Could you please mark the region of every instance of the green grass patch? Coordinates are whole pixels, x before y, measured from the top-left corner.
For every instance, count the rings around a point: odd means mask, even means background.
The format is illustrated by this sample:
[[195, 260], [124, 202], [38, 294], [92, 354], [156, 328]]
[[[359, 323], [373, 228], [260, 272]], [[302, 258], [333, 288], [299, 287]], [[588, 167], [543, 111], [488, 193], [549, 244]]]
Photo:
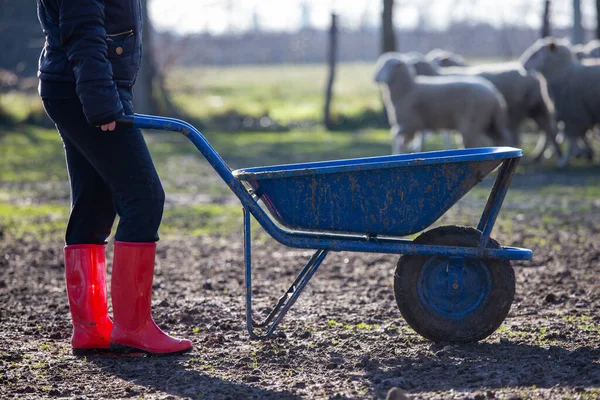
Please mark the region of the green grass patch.
[[[282, 123], [307, 120], [314, 121], [322, 121], [325, 86], [328, 72], [326, 64], [306, 65], [240, 66], [226, 67], [177, 68], [167, 75], [167, 87], [173, 95], [175, 103], [190, 115], [200, 118], [207, 118], [234, 110], [243, 115], [260, 116], [267, 115]], [[334, 89], [334, 97], [331, 111], [335, 115], [357, 115], [368, 109], [381, 110], [381, 103], [377, 86], [373, 82], [374, 65], [370, 63], [341, 63], [338, 67]]]
[[15, 122], [22, 122], [27, 120], [31, 114], [35, 114], [44, 113], [42, 103], [38, 94], [36, 93], [28, 93], [13, 91], [12, 92], [4, 93], [0, 96], [0, 106], [6, 114], [10, 115]]
[[[321, 126], [327, 69], [325, 64], [310, 65], [290, 65], [178, 68], [168, 71], [166, 84], [175, 101], [186, 113], [200, 121], [214, 119], [231, 111], [256, 118], [268, 116], [281, 123], [310, 128], [295, 129], [285, 132], [220, 132], [208, 128], [202, 131], [208, 140], [232, 169], [260, 166], [386, 155], [390, 152], [389, 129], [374, 129], [325, 131]], [[37, 94], [9, 93], [0, 97], [0, 107], [23, 125], [0, 132], [0, 224], [19, 234], [29, 231], [62, 232], [66, 223], [68, 195], [67, 174], [60, 135], [53, 129], [35, 128], [24, 124], [35, 119], [30, 116], [44, 113]], [[164, 235], [200, 235], [241, 230], [241, 207], [212, 197], [231, 196], [231, 192], [188, 139], [178, 134], [166, 133], [145, 135], [169, 199], [160, 232]], [[566, 222], [562, 215], [572, 211], [595, 212], [600, 194], [600, 174], [584, 160], [575, 160], [567, 171], [557, 170], [554, 158], [540, 166], [520, 165], [499, 217], [496, 229], [509, 234], [519, 224], [526, 224], [534, 236], [528, 240], [543, 242], [545, 232]], [[356, 122], [367, 116], [374, 117], [381, 109], [380, 91], [373, 82], [374, 63], [341, 63], [337, 71], [332, 109], [338, 127], [371, 126]], [[476, 187], [437, 223], [476, 225], [493, 181], [493, 176]], [[425, 150], [443, 149], [443, 138], [438, 135], [428, 135]], [[531, 153], [538, 135], [523, 135], [524, 153]], [[531, 181], [529, 175], [557, 178], [557, 180]], [[529, 217], [534, 214], [543, 216], [532, 223]], [[311, 124], [293, 124], [305, 121], [315, 122]]]
[[322, 130], [313, 130], [309, 131], [295, 130], [284, 133], [251, 133], [208, 135], [208, 139], [229, 164], [235, 168], [255, 166], [307, 162], [384, 155], [389, 154], [390, 146], [387, 132], [382, 130], [371, 130], [351, 132], [330, 132]]
[[[56, 130], [25, 126], [2, 133], [0, 140], [0, 203], [3, 207], [0, 223], [15, 234], [21, 235], [27, 232], [62, 232], [66, 223], [68, 195], [67, 175], [62, 144]], [[231, 192], [190, 141], [179, 134], [147, 134], [146, 138], [168, 196], [188, 196], [181, 206], [167, 206], [161, 231], [162, 235], [196, 235], [232, 232], [241, 227], [240, 205], [214, 203], [212, 196], [232, 196]], [[389, 133], [383, 129], [329, 132], [322, 129], [311, 129], [282, 132], [207, 132], [207, 138], [232, 169], [245, 167], [385, 155], [389, 153]], [[497, 230], [510, 234], [517, 224], [529, 223], [522, 216], [532, 212], [542, 214], [536, 225], [527, 229], [536, 235], [529, 239], [543, 242], [544, 231], [565, 223], [554, 214], [574, 211], [593, 212], [600, 194], [600, 179], [595, 168], [576, 166], [566, 171], [558, 171], [551, 165], [545, 164], [541, 167], [522, 164], [505, 201], [497, 223]], [[494, 174], [473, 189], [436, 224], [476, 225], [494, 179]], [[526, 181], [529, 174], [553, 175], [560, 179], [554, 183]], [[431, 135], [426, 146], [430, 150], [443, 148], [442, 137]]]
[[54, 130], [35, 127], [30, 125], [5, 131], [0, 134], [0, 182], [40, 182], [63, 181], [67, 179], [63, 146], [59, 134]]
[[55, 204], [47, 203], [36, 205], [23, 205], [0, 202], [0, 229], [5, 230], [4, 235], [18, 238], [30, 234], [39, 237], [50, 237], [56, 235], [62, 235], [66, 227], [66, 222], [68, 214], [68, 207], [64, 204]]
[[203, 204], [191, 206], [179, 206], [175, 208], [169, 208], [164, 211], [163, 222], [160, 229], [161, 234], [169, 236], [177, 236], [192, 235], [196, 236], [208, 234], [227, 234], [241, 230], [242, 218], [241, 206], [237, 205]]

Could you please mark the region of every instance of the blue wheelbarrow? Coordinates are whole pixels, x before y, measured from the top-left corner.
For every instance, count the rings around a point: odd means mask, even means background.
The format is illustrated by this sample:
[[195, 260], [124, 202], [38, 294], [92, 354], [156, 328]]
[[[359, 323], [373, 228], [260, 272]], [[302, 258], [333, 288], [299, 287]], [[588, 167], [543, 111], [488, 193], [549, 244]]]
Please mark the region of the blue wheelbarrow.
[[[138, 128], [178, 132], [189, 138], [242, 203], [243, 208], [246, 293], [246, 326], [251, 338], [265, 338], [270, 336], [311, 279], [330, 251], [388, 253], [401, 255], [394, 276], [394, 289], [397, 305], [406, 322], [419, 334], [431, 340], [458, 343], [478, 341], [492, 334], [506, 318], [514, 298], [515, 279], [510, 260], [530, 260], [533, 252], [527, 249], [500, 246], [490, 235], [522, 153], [520, 149], [505, 147], [480, 148], [442, 151], [240, 169], [233, 172], [200, 132], [187, 122], [175, 119], [135, 114], [123, 117], [118, 121]], [[262, 321], [253, 318], [252, 297], [251, 216], [277, 241], [290, 247], [316, 250], [288, 289]], [[499, 171], [476, 229], [462, 226], [444, 226], [429, 230], [411, 241], [402, 237], [424, 231], [487, 175], [500, 166]]]

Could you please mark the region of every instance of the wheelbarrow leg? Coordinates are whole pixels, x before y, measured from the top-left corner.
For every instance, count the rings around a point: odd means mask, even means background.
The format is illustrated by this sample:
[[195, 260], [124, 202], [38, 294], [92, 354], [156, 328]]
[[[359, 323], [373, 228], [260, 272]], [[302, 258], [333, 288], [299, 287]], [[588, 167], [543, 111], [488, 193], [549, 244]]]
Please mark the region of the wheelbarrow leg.
[[477, 228], [482, 234], [479, 248], [485, 248], [487, 245], [493, 228], [505, 197], [510, 185], [513, 176], [519, 161], [518, 157], [505, 160], [501, 167], [489, 196]]
[[[324, 260], [329, 250], [317, 250], [313, 255], [292, 284], [280, 299], [277, 304], [263, 321], [259, 322], [254, 321], [252, 314], [252, 273], [251, 250], [251, 225], [250, 212], [245, 206], [243, 209], [244, 219], [244, 247], [245, 269], [246, 291], [246, 323], [248, 331], [252, 339], [260, 339], [269, 337], [305, 288], [307, 284]], [[262, 333], [258, 332], [256, 328], [262, 329]]]

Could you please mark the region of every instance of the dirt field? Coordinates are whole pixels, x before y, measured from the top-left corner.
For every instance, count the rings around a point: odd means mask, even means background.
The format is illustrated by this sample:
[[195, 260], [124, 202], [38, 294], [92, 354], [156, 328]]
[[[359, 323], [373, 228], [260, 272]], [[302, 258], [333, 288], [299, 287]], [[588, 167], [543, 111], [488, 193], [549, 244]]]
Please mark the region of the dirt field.
[[[245, 330], [242, 234], [171, 237], [160, 241], [153, 296], [154, 316], [161, 327], [175, 335], [193, 339], [195, 351], [183, 356], [160, 358], [109, 355], [77, 358], [69, 354], [70, 320], [63, 279], [62, 238], [39, 241], [29, 234], [17, 239], [4, 236], [0, 246], [0, 398], [33, 399], [43, 398], [228, 399], [316, 399], [383, 399], [391, 387], [403, 388], [411, 398], [437, 399], [600, 398], [600, 199], [596, 187], [600, 169], [564, 172], [533, 172], [516, 177], [493, 236], [502, 244], [530, 247], [535, 251], [534, 261], [514, 263], [517, 285], [515, 302], [506, 321], [491, 337], [476, 344], [458, 345], [435, 344], [416, 335], [402, 319], [393, 298], [392, 281], [397, 256], [355, 253], [331, 253], [279, 328], [274, 340], [251, 341]], [[276, 301], [312, 252], [286, 248], [259, 234], [254, 246], [257, 310], [263, 311]], [[459, 203], [441, 222], [475, 220], [485, 198], [485, 190]]]

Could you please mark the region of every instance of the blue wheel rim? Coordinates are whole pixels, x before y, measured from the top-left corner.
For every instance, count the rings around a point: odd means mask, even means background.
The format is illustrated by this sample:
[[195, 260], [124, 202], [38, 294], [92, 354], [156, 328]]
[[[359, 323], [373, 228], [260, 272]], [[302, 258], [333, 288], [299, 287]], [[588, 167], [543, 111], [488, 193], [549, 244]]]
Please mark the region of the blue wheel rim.
[[491, 290], [492, 280], [488, 266], [482, 260], [440, 257], [430, 257], [421, 269], [417, 287], [420, 300], [424, 308], [429, 311], [448, 318], [460, 319], [470, 314], [479, 308], [483, 303]]

